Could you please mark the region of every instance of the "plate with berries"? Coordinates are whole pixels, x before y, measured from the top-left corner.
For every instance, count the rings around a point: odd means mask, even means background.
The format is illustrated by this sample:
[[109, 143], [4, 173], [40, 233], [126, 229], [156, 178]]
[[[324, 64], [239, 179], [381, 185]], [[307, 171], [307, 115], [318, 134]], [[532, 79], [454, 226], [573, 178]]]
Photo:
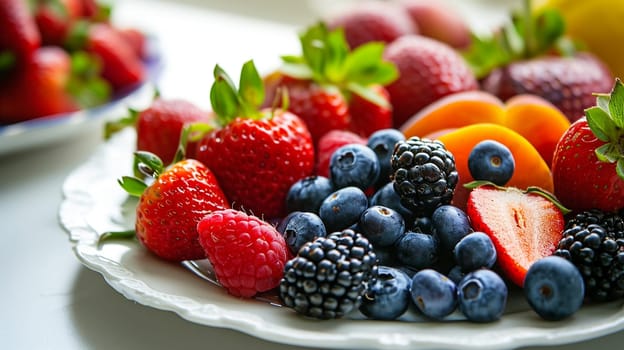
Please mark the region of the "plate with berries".
[[128, 107], [141, 106], [150, 99], [154, 89], [151, 83], [155, 81], [162, 67], [157, 38], [136, 28], [119, 26], [110, 21], [111, 5], [94, 2], [70, 2], [52, 5], [47, 3], [39, 4], [31, 11], [24, 2], [6, 2], [0, 12], [9, 19], [3, 32], [12, 33], [11, 39], [0, 44], [0, 155], [62, 139], [95, 125], [106, 117], [123, 115]]
[[[73, 172], [64, 183], [60, 218], [62, 226], [68, 231], [75, 255], [85, 266], [100, 273], [117, 292], [146, 306], [171, 311], [192, 322], [215, 327], [226, 327], [278, 343], [335, 348], [405, 349], [423, 347], [451, 349], [509, 349], [524, 346], [562, 344], [590, 339], [624, 329], [623, 282], [624, 218], [601, 210], [584, 210], [570, 218], [566, 208], [545, 189], [505, 187], [514, 169], [513, 152], [500, 142], [478, 143], [466, 160], [475, 168], [467, 201], [461, 207], [450, 202], [459, 178], [453, 155], [440, 141], [403, 135], [395, 129], [379, 129], [361, 142], [344, 141], [330, 151], [327, 176], [313, 175], [312, 136], [298, 116], [277, 107], [261, 108], [259, 76], [251, 60], [242, 67], [240, 88], [236, 88], [227, 74], [217, 65], [211, 96], [215, 116], [189, 124], [179, 123], [178, 148], [171, 161], [163, 162], [158, 151], [135, 151], [142, 135], [138, 125], [164, 112], [186, 116], [160, 104], [181, 105], [164, 99], [139, 113], [135, 128], [123, 129], [112, 136], [89, 161]], [[248, 151], [261, 147], [263, 156], [250, 158]], [[264, 165], [278, 161], [292, 164], [286, 168]], [[619, 103], [620, 88], [616, 87], [610, 100]], [[273, 189], [258, 198], [258, 187]], [[379, 178], [383, 170], [392, 174], [385, 182]], [[415, 195], [412, 187], [432, 189]], [[338, 144], [347, 138], [342, 133], [335, 140]], [[361, 137], [351, 132], [349, 141]], [[194, 159], [184, 156], [194, 149]]]
[[[262, 77], [251, 59], [241, 67], [239, 85], [217, 64], [210, 92], [211, 111], [205, 111], [185, 100], [157, 96], [148, 107], [120, 121], [106, 124], [110, 137], [87, 162], [70, 174], [64, 184], [59, 216], [78, 260], [101, 275], [117, 292], [143, 305], [173, 312], [192, 323], [233, 329], [278, 343], [329, 348], [418, 349], [500, 349], [573, 343], [624, 330], [624, 151], [624, 84], [617, 79], [610, 92], [596, 94], [584, 117], [574, 120], [540, 96], [526, 94], [504, 103], [490, 92], [472, 90], [476, 78], [453, 50], [423, 37], [405, 37], [390, 44], [388, 52], [377, 42], [362, 44], [350, 51], [343, 32], [317, 23], [301, 33], [302, 56], [284, 56], [281, 69]], [[453, 58], [438, 60], [454, 67], [460, 81], [469, 81], [466, 90], [433, 97], [414, 116], [412, 111], [396, 118], [391, 108], [405, 102], [401, 78], [413, 88], [418, 80], [401, 63], [413, 56]], [[536, 126], [526, 122], [530, 116], [544, 122]], [[464, 113], [472, 109], [486, 113]]]

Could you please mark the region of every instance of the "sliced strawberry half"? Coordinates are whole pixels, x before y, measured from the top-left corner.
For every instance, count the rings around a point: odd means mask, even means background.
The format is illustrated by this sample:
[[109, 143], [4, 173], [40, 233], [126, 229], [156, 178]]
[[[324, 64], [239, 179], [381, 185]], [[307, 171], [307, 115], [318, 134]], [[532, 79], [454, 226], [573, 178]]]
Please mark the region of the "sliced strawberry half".
[[497, 251], [497, 264], [502, 272], [510, 281], [519, 286], [523, 286], [524, 278], [529, 267], [536, 261], [553, 253], [561, 237], [564, 227], [564, 218], [562, 210], [556, 204], [546, 193], [533, 189], [524, 192], [515, 188], [500, 188], [492, 186], [483, 186], [473, 189], [470, 194], [467, 205], [467, 212], [474, 230], [484, 232], [492, 239]]

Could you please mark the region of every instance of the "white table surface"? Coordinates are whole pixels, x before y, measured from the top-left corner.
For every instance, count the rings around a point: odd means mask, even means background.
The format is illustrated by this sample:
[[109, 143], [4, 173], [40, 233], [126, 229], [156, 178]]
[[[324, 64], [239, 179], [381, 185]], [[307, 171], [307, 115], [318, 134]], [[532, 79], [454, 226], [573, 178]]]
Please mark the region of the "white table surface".
[[[68, 174], [87, 159], [101, 142], [99, 124], [61, 142], [0, 157], [0, 216], [2, 223], [0, 238], [0, 274], [3, 280], [0, 290], [0, 349], [164, 349], [179, 348], [236, 349], [297, 349], [291, 346], [264, 341], [236, 331], [193, 324], [172, 313], [143, 306], [125, 298], [110, 288], [100, 275], [82, 266], [73, 255], [67, 236], [58, 223], [57, 212], [61, 198], [61, 185]], [[209, 106], [208, 97], [212, 69], [217, 62], [230, 71], [238, 70], [244, 61], [253, 58], [260, 69], [267, 70], [277, 64], [279, 55], [298, 52], [296, 33], [303, 23], [313, 21], [320, 5], [302, 1], [275, 0], [255, 1], [203, 1], [198, 5], [191, 0], [176, 3], [142, 0], [126, 0], [115, 5], [115, 18], [120, 24], [131, 23], [157, 35], [162, 45], [166, 67], [160, 86], [164, 96], [187, 98], [203, 106]], [[592, 348], [613, 349], [624, 343], [624, 331], [577, 344], [530, 349], [564, 349], [575, 350]], [[271, 6], [278, 6], [281, 10], [271, 12]]]

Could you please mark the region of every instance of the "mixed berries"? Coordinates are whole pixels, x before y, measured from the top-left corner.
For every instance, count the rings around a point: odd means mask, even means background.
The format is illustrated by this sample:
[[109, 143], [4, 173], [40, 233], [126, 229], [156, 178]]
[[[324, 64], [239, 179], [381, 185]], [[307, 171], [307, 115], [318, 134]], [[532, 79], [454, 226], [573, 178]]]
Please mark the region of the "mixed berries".
[[[521, 289], [529, 307], [544, 320], [560, 320], [571, 316], [587, 302], [610, 301], [624, 297], [624, 143], [624, 86], [618, 79], [610, 93], [596, 90], [596, 105], [574, 124], [556, 106], [536, 96], [523, 96], [506, 104], [485, 92], [476, 92], [478, 81], [454, 46], [397, 30], [387, 44], [360, 42], [363, 37], [350, 18], [312, 26], [300, 35], [303, 56], [284, 56], [284, 67], [262, 78], [251, 60], [243, 65], [239, 87], [216, 65], [211, 93], [212, 114], [188, 105], [156, 99], [152, 108], [139, 114], [153, 128], [137, 127], [140, 139], [164, 135], [167, 152], [138, 143], [136, 170], [142, 177], [124, 177], [120, 182], [129, 193], [142, 197], [137, 208], [136, 236], [147, 249], [168, 260], [209, 259], [222, 286], [233, 296], [248, 298], [267, 291], [276, 294], [282, 304], [309, 318], [330, 319], [355, 316], [381, 320], [396, 320], [411, 312], [435, 322], [458, 318], [477, 323], [495, 322], [505, 316], [511, 289]], [[364, 11], [352, 14], [384, 22], [384, 14]], [[413, 12], [406, 21], [418, 18], [423, 9], [406, 0]], [[166, 164], [144, 151], [161, 152]], [[377, 21], [374, 28], [393, 29]], [[333, 29], [338, 23], [349, 23], [348, 27]], [[177, 255], [163, 254], [172, 248]]]

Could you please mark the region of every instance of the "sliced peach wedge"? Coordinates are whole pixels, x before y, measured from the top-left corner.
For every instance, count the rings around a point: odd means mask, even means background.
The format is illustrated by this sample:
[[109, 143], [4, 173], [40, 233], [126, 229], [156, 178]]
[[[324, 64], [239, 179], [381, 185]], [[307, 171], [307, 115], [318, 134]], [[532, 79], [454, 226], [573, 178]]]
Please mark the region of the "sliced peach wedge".
[[453, 129], [476, 123], [488, 123], [503, 124], [505, 116], [505, 105], [499, 98], [489, 93], [481, 91], [466, 91], [448, 95], [434, 102], [421, 110], [405, 122], [400, 129], [407, 137], [416, 136], [423, 137], [430, 134], [445, 130], [449, 131]]
[[432, 138], [436, 138], [462, 127], [478, 123], [491, 123], [505, 126], [515, 131], [523, 136], [533, 145], [549, 167], [558, 140], [570, 124], [564, 114], [556, 107], [541, 97], [534, 95], [518, 95], [505, 102], [493, 95], [482, 91], [470, 91], [449, 95], [435, 102], [421, 110], [402, 125], [401, 130], [407, 137], [416, 136]]
[[570, 121], [558, 108], [543, 98], [535, 95], [528, 95], [517, 95], [506, 101], [506, 116], [504, 125], [514, 130], [524, 136], [537, 150], [550, 167], [553, 156], [558, 141], [563, 134], [570, 126]]
[[464, 184], [474, 181], [468, 168], [468, 158], [471, 150], [478, 142], [489, 139], [497, 141], [505, 145], [511, 152], [514, 158], [515, 164], [514, 174], [506, 186], [515, 187], [525, 189], [531, 186], [537, 186], [549, 192], [553, 192], [553, 182], [549, 166], [536, 149], [526, 138], [517, 132], [505, 126], [491, 123], [478, 123], [458, 128], [437, 138], [443, 142], [448, 150], [454, 155], [456, 167], [459, 175], [459, 181], [456, 187], [453, 199], [453, 204], [464, 209], [468, 198], [469, 190], [464, 188]]

